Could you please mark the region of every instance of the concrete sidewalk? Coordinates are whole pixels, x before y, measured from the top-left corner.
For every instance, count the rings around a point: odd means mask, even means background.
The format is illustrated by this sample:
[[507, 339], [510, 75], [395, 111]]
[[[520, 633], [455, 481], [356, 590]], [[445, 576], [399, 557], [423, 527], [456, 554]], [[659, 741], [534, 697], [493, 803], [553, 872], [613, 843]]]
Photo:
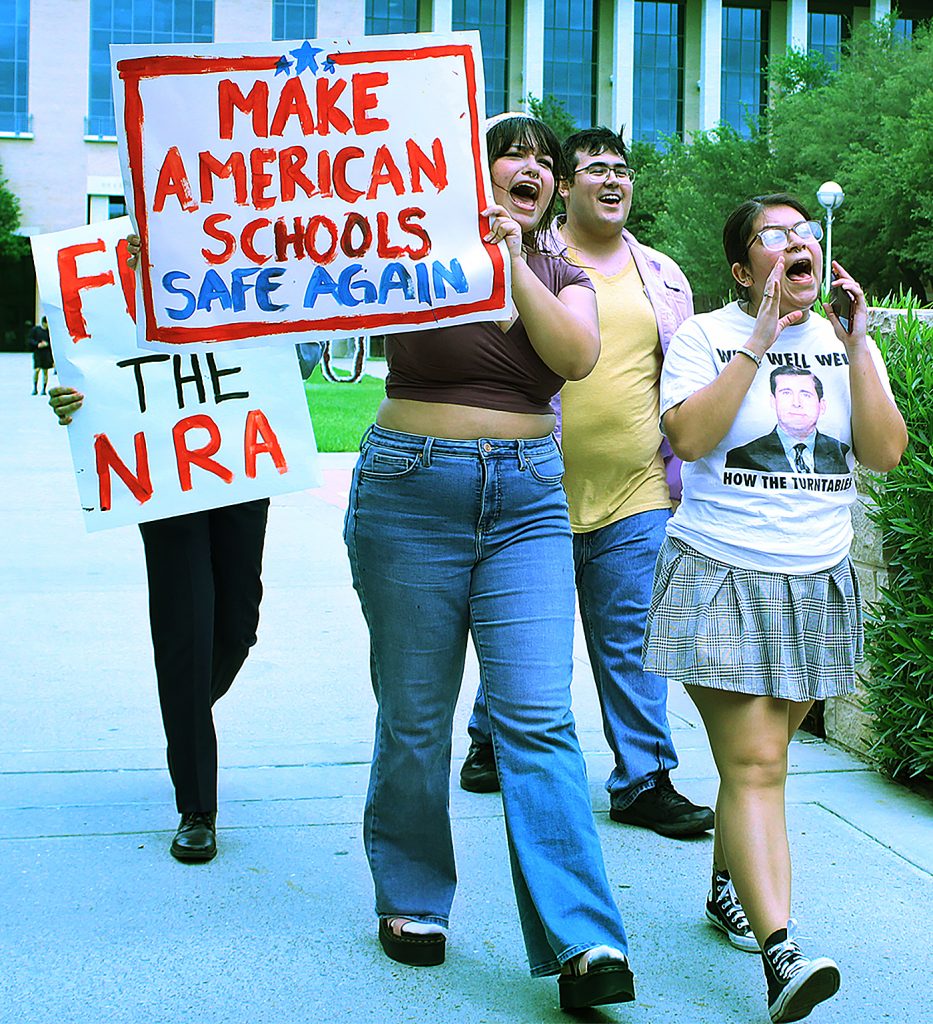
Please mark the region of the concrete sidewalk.
[[[446, 966], [431, 971], [406, 968], [384, 959], [376, 941], [371, 884], [359, 836], [375, 710], [368, 679], [367, 635], [350, 582], [340, 531], [352, 456], [324, 456], [325, 488], [274, 500], [268, 534], [260, 640], [232, 691], [216, 708], [221, 754], [220, 854], [210, 865], [179, 865], [166, 852], [177, 820], [167, 773], [149, 644], [142, 545], [135, 528], [85, 535], [65, 437], [41, 397], [31, 398], [29, 356], [0, 354], [0, 419], [2, 482], [0, 589], [0, 1021], [18, 1024], [159, 1024], [178, 1021], [220, 1024], [441, 1021], [487, 1024], [563, 1021], [554, 981], [528, 978], [511, 888], [499, 798], [450, 790], [460, 876]], [[933, 811], [930, 804], [821, 742], [808, 739], [793, 744], [788, 821], [796, 868], [795, 906], [807, 947], [836, 957], [844, 974], [842, 991], [811, 1018], [829, 1024], [882, 1020], [905, 1024], [928, 1017], [933, 919]], [[638, 1002], [583, 1015], [579, 1019], [640, 1024], [745, 1024], [768, 1021], [759, 959], [733, 950], [702, 918], [713, 840], [678, 842], [609, 822], [602, 782], [610, 768], [582, 638], [575, 653], [574, 708], [590, 771], [593, 805], [613, 885], [628, 926]], [[675, 782], [693, 800], [713, 802], [716, 776], [702, 728], [687, 697], [677, 688], [669, 704], [682, 763]], [[467, 747], [465, 724], [478, 673], [470, 660], [455, 731], [455, 771]]]

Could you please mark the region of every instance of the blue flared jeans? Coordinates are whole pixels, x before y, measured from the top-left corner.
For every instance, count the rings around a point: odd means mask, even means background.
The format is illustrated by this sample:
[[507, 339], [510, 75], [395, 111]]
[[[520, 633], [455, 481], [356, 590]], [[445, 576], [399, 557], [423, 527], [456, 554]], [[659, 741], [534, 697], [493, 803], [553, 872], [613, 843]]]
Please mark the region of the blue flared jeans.
[[345, 531], [354, 582], [370, 632], [372, 681], [378, 705], [373, 761], [364, 819], [364, 841], [375, 885], [376, 913], [447, 925], [456, 882], [449, 809], [452, 720], [462, 678], [468, 636], [472, 635], [488, 706], [490, 734], [497, 760], [514, 888], [532, 975], [555, 974], [565, 960], [601, 943], [628, 951], [624, 928], [609, 887], [591, 809], [585, 767], [570, 708], [574, 598], [572, 542], [561, 478], [562, 458], [554, 439], [457, 441], [399, 433], [376, 426], [365, 435], [352, 484]]

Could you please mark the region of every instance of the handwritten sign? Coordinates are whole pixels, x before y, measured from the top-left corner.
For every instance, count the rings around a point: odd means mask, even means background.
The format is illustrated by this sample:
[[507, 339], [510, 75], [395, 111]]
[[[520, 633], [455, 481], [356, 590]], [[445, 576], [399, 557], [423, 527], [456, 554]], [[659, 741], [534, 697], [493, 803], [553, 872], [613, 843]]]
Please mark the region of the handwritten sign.
[[91, 531], [212, 508], [319, 485], [314, 437], [294, 349], [184, 352], [180, 354], [144, 353], [136, 346], [134, 273], [126, 266], [128, 217], [32, 238], [32, 246], [43, 311], [48, 319], [59, 380], [85, 394], [85, 402], [67, 431], [87, 530]]
[[114, 95], [125, 187], [144, 246], [139, 335], [141, 348], [255, 339], [293, 343], [298, 332], [306, 340], [490, 319], [505, 309], [510, 282], [500, 246], [484, 243], [486, 197], [491, 195], [485, 149], [482, 65], [477, 32], [254, 44], [246, 53], [241, 45], [112, 46]]

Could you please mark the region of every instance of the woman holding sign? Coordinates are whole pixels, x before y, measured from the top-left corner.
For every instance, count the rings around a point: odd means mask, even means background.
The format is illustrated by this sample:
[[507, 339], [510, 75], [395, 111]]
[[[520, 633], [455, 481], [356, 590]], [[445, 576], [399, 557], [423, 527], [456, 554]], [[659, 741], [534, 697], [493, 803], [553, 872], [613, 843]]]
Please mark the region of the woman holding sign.
[[378, 706], [375, 748], [364, 822], [365, 845], [375, 883], [380, 942], [389, 958], [422, 967], [442, 963], [456, 876], [448, 810], [452, 720], [470, 634], [477, 652], [500, 776], [513, 881], [532, 975], [559, 974], [560, 1002], [566, 1009], [634, 999], [623, 926], [608, 884], [592, 815], [584, 765], [570, 709], [574, 592], [571, 535], [549, 400], [567, 378], [582, 378], [593, 368], [600, 350], [593, 285], [579, 268], [539, 252], [537, 241], [551, 219], [561, 147], [547, 125], [523, 115], [505, 115], [488, 123], [487, 138], [494, 202], [483, 214], [489, 218], [488, 244], [505, 243], [511, 263], [514, 308], [509, 319], [395, 335], [387, 338], [387, 397], [362, 445], [353, 480], [345, 532], [355, 584], [370, 631], [372, 676]]
[[645, 645], [645, 668], [684, 684], [704, 719], [721, 780], [717, 804], [712, 890], [706, 916], [727, 935], [733, 930], [721, 911], [723, 891], [737, 894], [758, 943], [743, 947], [762, 954], [771, 1021], [798, 1021], [839, 988], [839, 968], [828, 958], [807, 959], [795, 940], [791, 909], [791, 871], [784, 807], [788, 744], [815, 699], [851, 692], [863, 642], [857, 578], [848, 554], [852, 535], [849, 507], [856, 497], [852, 474], [855, 461], [881, 472], [896, 466], [908, 442], [904, 422], [893, 401], [880, 354], [866, 332], [867, 305], [860, 286], [835, 262], [834, 281], [852, 302], [851, 332], [827, 304], [827, 319], [812, 313], [822, 278], [821, 227], [795, 198], [777, 193], [744, 202], [728, 217], [723, 234], [725, 252], [742, 299], [684, 322], [668, 347], [661, 379], [662, 426], [676, 455], [683, 459], [684, 500], [668, 524], [666, 540], [659, 553]]

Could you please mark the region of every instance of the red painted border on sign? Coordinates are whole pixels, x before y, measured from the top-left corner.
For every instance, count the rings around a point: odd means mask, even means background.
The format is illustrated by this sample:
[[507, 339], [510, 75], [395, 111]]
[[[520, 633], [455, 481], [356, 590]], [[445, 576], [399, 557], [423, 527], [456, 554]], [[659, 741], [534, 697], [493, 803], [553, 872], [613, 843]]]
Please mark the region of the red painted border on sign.
[[[147, 340], [179, 345], [210, 341], [222, 342], [305, 331], [372, 330], [392, 323], [415, 324], [431, 323], [471, 313], [501, 308], [505, 298], [504, 262], [498, 245], [483, 243], [492, 263], [493, 273], [492, 289], [489, 297], [467, 304], [433, 307], [398, 314], [340, 315], [321, 320], [294, 320], [279, 322], [247, 322], [214, 326], [209, 328], [159, 327], [156, 322], [148, 258], [148, 221], [142, 176], [143, 156], [142, 135], [145, 116], [139, 85], [141, 80], [164, 76], [219, 73], [239, 71], [267, 71], [275, 68], [279, 57], [209, 57], [170, 55], [141, 57], [118, 61], [118, 75], [125, 82], [124, 123], [130, 160], [137, 226], [142, 240], [141, 283]], [[487, 200], [483, 189], [478, 117], [475, 100], [476, 78], [472, 48], [461, 44], [446, 44], [410, 49], [360, 51], [328, 55], [335, 64], [346, 66], [379, 62], [418, 60], [456, 56], [463, 60], [467, 90], [477, 203], [481, 209]], [[481, 234], [485, 232], [485, 218], [480, 218], [478, 225]]]

